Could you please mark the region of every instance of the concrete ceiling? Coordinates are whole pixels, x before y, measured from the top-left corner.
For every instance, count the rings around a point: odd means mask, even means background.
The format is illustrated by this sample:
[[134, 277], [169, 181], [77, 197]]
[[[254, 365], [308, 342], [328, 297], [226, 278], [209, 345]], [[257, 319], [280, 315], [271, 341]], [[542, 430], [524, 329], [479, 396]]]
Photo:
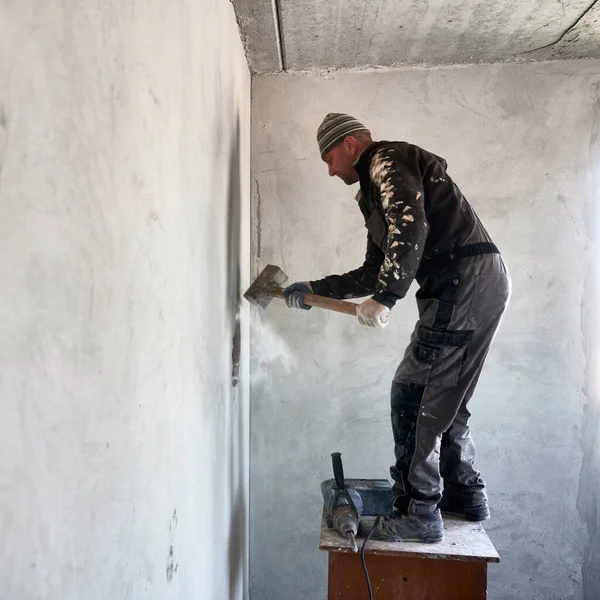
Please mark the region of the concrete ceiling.
[[591, 57], [600, 58], [600, 0], [233, 0], [250, 67], [254, 73], [272, 73], [284, 70], [298, 70], [376, 66], [425, 65], [531, 60], [565, 59]]

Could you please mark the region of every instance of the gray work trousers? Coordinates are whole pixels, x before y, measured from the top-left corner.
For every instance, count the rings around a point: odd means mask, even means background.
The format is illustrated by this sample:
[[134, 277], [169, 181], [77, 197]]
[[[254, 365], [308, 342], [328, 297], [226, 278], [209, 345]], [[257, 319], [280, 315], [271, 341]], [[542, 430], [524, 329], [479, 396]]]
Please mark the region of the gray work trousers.
[[509, 300], [511, 289], [510, 277], [500, 254], [484, 254], [451, 262], [424, 278], [417, 294], [419, 318], [404, 357], [395, 374], [391, 397], [391, 415], [395, 446], [396, 463], [391, 469], [394, 486], [395, 507], [402, 512], [421, 513], [435, 510], [442, 497], [442, 492], [461, 506], [476, 506], [486, 499], [485, 483], [473, 464], [476, 452], [470, 431], [468, 403], [474, 391], [493, 339]]

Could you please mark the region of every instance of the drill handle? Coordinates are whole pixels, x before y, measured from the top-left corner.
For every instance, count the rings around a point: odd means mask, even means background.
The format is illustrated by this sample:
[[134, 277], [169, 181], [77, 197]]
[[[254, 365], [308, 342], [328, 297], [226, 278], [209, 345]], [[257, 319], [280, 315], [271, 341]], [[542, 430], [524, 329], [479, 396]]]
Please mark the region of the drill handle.
[[342, 463], [341, 457], [341, 453], [335, 452], [331, 454], [332, 460], [333, 470], [337, 488], [341, 490], [345, 489], [345, 481]]

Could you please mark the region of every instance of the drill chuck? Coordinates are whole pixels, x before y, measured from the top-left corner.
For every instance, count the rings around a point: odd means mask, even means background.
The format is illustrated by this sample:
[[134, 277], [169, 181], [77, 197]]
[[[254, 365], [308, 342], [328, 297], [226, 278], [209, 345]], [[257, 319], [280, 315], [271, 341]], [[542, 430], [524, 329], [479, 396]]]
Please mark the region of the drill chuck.
[[355, 511], [348, 505], [344, 506], [339, 506], [334, 509], [333, 515], [333, 527], [342, 535], [347, 538], [348, 538], [350, 534], [357, 535], [358, 529], [358, 519]]
[[355, 539], [358, 533], [358, 517], [354, 509], [349, 505], [342, 505], [335, 508], [332, 515], [333, 524], [333, 528], [337, 530], [343, 537], [349, 540], [352, 544], [354, 552], [358, 551]]

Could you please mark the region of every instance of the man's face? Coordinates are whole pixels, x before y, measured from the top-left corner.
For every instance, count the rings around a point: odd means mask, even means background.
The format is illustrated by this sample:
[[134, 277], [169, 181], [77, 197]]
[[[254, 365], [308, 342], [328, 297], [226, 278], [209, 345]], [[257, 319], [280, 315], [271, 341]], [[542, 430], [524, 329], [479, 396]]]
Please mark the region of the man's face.
[[358, 149], [358, 143], [356, 139], [351, 136], [347, 136], [343, 141], [332, 148], [325, 156], [323, 160], [328, 166], [330, 176], [337, 176], [344, 181], [347, 185], [351, 185], [359, 181], [359, 176], [352, 164], [357, 158], [360, 153]]

